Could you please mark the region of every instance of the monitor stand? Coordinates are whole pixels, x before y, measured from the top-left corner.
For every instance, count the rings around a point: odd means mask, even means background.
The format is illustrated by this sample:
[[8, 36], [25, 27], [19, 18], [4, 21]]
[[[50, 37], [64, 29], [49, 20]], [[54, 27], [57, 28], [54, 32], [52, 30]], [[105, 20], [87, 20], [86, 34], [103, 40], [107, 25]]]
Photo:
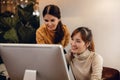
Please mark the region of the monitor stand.
[[25, 70], [25, 72], [23, 80], [36, 80], [36, 72], [38, 71], [34, 70]]

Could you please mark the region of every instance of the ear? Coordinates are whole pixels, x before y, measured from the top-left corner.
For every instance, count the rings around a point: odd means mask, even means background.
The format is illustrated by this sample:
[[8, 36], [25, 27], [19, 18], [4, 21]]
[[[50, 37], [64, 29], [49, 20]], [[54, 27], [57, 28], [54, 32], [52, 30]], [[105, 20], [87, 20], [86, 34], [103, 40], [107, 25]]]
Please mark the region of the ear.
[[87, 42], [86, 45], [87, 49], [90, 45], [90, 42]]

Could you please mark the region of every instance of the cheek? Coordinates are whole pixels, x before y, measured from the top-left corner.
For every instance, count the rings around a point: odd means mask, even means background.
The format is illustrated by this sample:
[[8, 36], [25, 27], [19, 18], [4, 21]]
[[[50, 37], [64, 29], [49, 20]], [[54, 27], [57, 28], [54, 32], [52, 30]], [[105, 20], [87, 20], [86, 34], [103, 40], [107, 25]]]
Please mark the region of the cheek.
[[54, 24], [54, 29], [58, 28], [57, 27], [57, 24]]
[[55, 27], [53, 28], [56, 29], [58, 24], [59, 23], [55, 23], [51, 24]]
[[77, 45], [79, 50], [81, 50], [85, 48], [85, 44], [81, 44]]
[[43, 23], [47, 26], [52, 25], [48, 22]]
[[44, 21], [44, 24], [47, 25], [47, 22]]
[[72, 45], [72, 40], [70, 40], [70, 45]]
[[57, 20], [53, 23], [56, 25], [58, 25], [59, 21], [60, 20]]
[[54, 28], [57, 28], [57, 24], [54, 24]]
[[84, 45], [83, 45], [79, 48], [79, 52], [80, 50], [82, 52], [86, 50], [86, 46]]

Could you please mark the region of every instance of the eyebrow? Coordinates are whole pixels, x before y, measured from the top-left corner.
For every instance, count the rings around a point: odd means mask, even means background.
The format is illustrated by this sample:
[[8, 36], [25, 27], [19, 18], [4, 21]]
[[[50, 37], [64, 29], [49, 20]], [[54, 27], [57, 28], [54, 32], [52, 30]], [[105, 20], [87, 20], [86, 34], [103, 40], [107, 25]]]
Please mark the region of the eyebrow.
[[48, 19], [43, 19], [46, 21], [48, 21]]
[[[81, 39], [77, 39], [75, 40], [80, 40], [81, 42]], [[75, 38], [70, 38], [73, 39]]]

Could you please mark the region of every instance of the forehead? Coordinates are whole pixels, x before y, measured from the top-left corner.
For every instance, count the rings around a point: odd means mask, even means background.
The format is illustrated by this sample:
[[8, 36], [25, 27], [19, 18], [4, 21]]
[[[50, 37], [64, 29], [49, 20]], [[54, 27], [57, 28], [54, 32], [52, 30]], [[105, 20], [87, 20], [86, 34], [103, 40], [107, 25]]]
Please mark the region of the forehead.
[[47, 14], [42, 18], [47, 19], [56, 19], [58, 18], [54, 16], [49, 14]]
[[82, 36], [80, 32], [78, 32], [72, 36], [74, 37], [72, 38], [82, 39]]

